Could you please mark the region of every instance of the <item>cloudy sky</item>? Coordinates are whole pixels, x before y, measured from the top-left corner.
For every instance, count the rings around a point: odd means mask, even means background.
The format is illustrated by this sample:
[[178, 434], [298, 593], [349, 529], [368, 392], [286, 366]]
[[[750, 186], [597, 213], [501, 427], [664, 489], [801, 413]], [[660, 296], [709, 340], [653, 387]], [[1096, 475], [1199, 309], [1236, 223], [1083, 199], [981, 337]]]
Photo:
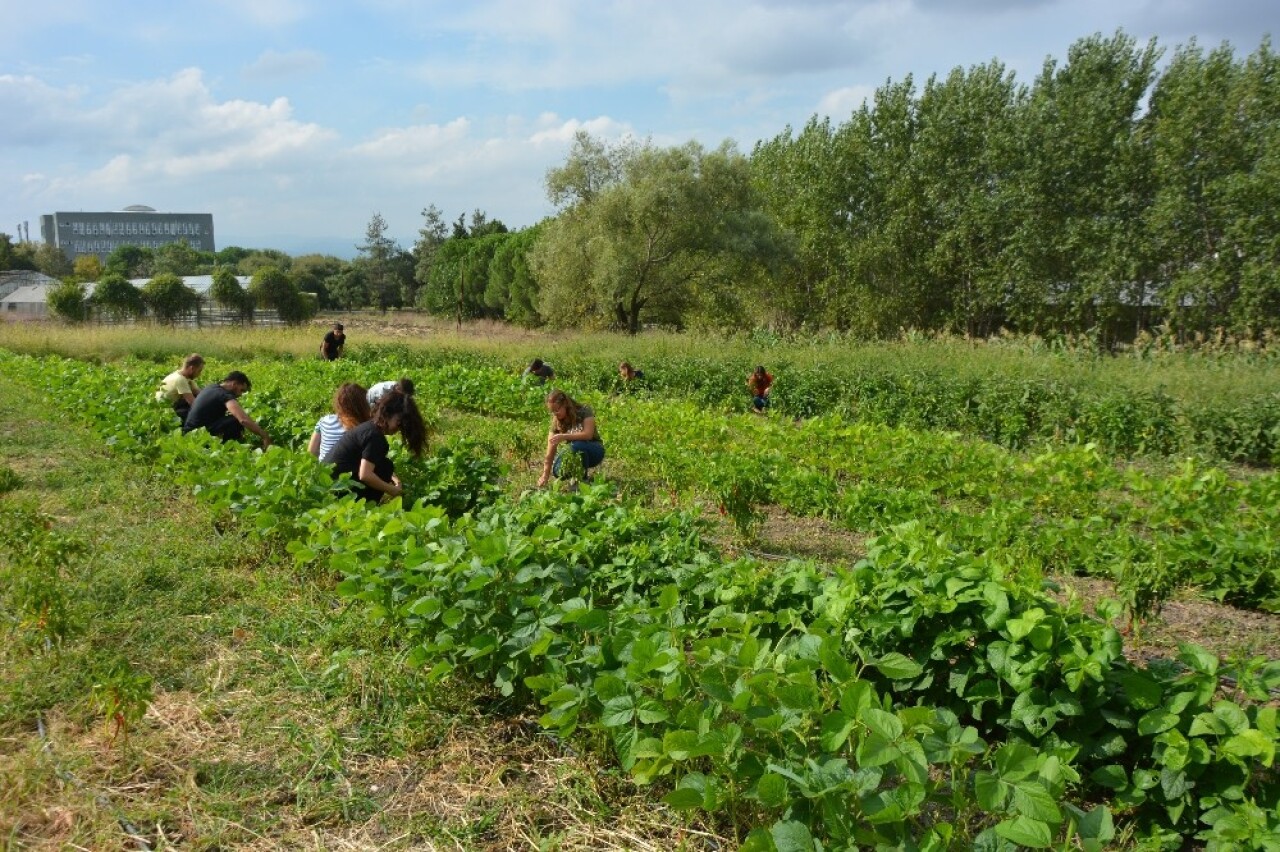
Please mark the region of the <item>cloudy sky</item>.
[[1048, 57], [1063, 59], [1071, 43], [1090, 34], [1123, 31], [1141, 42], [1153, 36], [1167, 51], [1194, 38], [1208, 48], [1228, 40], [1241, 56], [1255, 51], [1267, 33], [1280, 33], [1280, 0], [586, 0], [206, 0], [202, 3], [0, 0], [0, 232], [14, 234], [22, 221], [39, 240], [39, 215], [56, 211], [111, 210], [144, 203], [164, 212], [212, 212], [218, 244], [352, 255], [373, 213], [380, 212], [403, 247], [411, 247], [429, 203], [452, 219], [478, 208], [515, 229], [553, 213], [542, 186], [547, 169], [564, 161], [572, 135], [580, 128], [610, 139], [629, 134], [664, 144], [734, 140], [742, 150], [822, 113], [842, 121], [885, 80], [917, 79], [997, 59], [1029, 85]]

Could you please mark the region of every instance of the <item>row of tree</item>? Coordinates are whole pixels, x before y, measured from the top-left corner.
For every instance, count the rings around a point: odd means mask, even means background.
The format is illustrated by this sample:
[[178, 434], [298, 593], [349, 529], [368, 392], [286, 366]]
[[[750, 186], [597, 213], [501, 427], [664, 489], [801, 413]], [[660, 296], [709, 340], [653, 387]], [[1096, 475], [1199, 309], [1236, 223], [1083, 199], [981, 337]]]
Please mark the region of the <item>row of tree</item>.
[[[75, 281], [112, 273], [128, 278], [234, 268], [244, 275], [272, 269], [327, 309], [414, 306], [457, 319], [487, 317], [531, 325], [613, 327], [634, 332], [644, 326], [770, 325], [792, 328], [836, 327], [874, 337], [909, 327], [987, 335], [1005, 327], [1033, 333], [1092, 333], [1109, 342], [1161, 323], [1187, 333], [1222, 326], [1249, 336], [1280, 328], [1280, 66], [1268, 40], [1243, 60], [1227, 44], [1207, 52], [1194, 43], [1176, 48], [1161, 71], [1162, 50], [1120, 34], [1078, 40], [1062, 63], [1050, 59], [1029, 87], [996, 61], [926, 81], [889, 82], [843, 124], [816, 117], [798, 131], [790, 128], [744, 155], [729, 142], [711, 151], [694, 142], [667, 148], [631, 139], [614, 145], [579, 133], [564, 164], [547, 172], [547, 192], [558, 213], [533, 227], [514, 231], [478, 210], [449, 223], [433, 204], [410, 251], [388, 238], [386, 220], [374, 214], [355, 260], [234, 248], [211, 255], [181, 244], [150, 250], [126, 246], [94, 270], [95, 257], [56, 273]], [[0, 263], [57, 264], [46, 249], [13, 246], [0, 234]]]

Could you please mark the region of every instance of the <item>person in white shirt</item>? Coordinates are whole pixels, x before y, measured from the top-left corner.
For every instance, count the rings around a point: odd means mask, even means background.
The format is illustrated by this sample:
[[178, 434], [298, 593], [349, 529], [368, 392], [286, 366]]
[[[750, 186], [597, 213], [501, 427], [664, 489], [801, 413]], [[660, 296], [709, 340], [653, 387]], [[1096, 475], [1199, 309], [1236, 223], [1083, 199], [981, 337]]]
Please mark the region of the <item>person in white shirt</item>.
[[390, 391], [395, 389], [411, 397], [415, 395], [415, 384], [409, 377], [403, 377], [399, 380], [378, 382], [368, 389], [367, 397], [370, 407], [375, 405]]

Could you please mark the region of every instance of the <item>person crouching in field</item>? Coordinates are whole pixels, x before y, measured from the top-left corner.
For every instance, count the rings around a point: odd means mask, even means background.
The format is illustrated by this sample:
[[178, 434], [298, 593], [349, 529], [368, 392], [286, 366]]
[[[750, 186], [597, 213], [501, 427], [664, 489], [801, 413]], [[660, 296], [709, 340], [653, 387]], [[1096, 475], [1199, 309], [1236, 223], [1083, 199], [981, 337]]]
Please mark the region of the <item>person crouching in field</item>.
[[343, 353], [346, 340], [343, 324], [339, 323], [334, 323], [330, 332], [326, 333], [320, 345], [320, 353], [322, 358], [329, 361], [337, 360]]
[[200, 389], [195, 380], [201, 374], [205, 362], [201, 355], [193, 353], [184, 358], [182, 367], [166, 376], [162, 381], [160, 388], [156, 393], [156, 400], [170, 404], [180, 421], [184, 421]]
[[552, 476], [560, 476], [561, 458], [558, 453], [561, 444], [568, 443], [570, 451], [579, 455], [585, 474], [589, 479], [590, 470], [602, 463], [605, 455], [604, 445], [596, 427], [596, 421], [593, 409], [589, 406], [578, 403], [561, 390], [552, 390], [546, 398], [546, 406], [552, 417], [542, 473], [537, 483], [538, 487], [544, 487]]
[[389, 456], [388, 436], [400, 433], [405, 444], [413, 456], [420, 457], [426, 448], [427, 438], [426, 426], [411, 396], [393, 389], [382, 397], [371, 413], [371, 418], [346, 432], [322, 460], [334, 465], [332, 474], [335, 480], [344, 473], [351, 475], [353, 492], [368, 502], [377, 502], [385, 496], [396, 497], [403, 494], [403, 485], [394, 472], [394, 465]]
[[624, 388], [633, 386], [633, 383], [644, 380], [645, 375], [643, 371], [635, 368], [627, 361], [622, 361], [619, 366], [619, 375]]
[[240, 439], [246, 429], [259, 436], [264, 449], [272, 443], [267, 432], [245, 412], [238, 402], [239, 397], [251, 389], [251, 382], [242, 371], [231, 371], [220, 383], [205, 388], [198, 394], [182, 427], [184, 434], [202, 428], [225, 441]]
[[343, 383], [337, 390], [333, 399], [333, 413], [327, 414], [320, 418], [315, 427], [307, 450], [318, 459], [324, 459], [345, 433], [360, 424], [370, 419], [371, 413], [366, 391], [361, 385], [353, 383]]
[[376, 405], [385, 394], [394, 389], [398, 390], [408, 396], [413, 397], [416, 391], [415, 383], [409, 377], [403, 377], [398, 380], [389, 380], [376, 383], [367, 390], [367, 399], [370, 406]]
[[752, 395], [752, 409], [754, 413], [763, 414], [765, 409], [769, 406], [769, 396], [774, 377], [765, 370], [764, 366], [757, 366], [753, 372], [748, 376], [746, 383]]

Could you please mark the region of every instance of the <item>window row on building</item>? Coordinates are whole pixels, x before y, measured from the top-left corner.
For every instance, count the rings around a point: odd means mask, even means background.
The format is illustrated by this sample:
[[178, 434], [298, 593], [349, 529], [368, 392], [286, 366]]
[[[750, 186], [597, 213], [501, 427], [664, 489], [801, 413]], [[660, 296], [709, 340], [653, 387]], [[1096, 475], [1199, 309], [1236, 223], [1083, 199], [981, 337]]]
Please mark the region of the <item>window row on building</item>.
[[69, 227], [72, 234], [79, 236], [111, 235], [118, 236], [200, 236], [210, 232], [205, 229], [202, 223], [185, 221], [107, 221], [76, 221], [59, 223], [64, 227]]

